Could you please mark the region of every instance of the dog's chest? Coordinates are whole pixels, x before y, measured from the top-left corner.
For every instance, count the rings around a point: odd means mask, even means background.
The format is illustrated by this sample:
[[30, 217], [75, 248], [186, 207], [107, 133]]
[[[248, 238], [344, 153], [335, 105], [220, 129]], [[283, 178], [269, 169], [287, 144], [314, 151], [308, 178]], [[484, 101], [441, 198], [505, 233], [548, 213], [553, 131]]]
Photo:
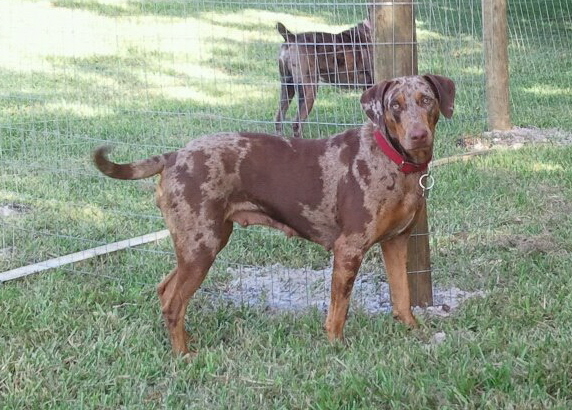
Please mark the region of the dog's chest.
[[408, 194], [401, 201], [397, 201], [388, 205], [381, 207], [376, 217], [375, 225], [376, 235], [380, 240], [386, 239], [398, 235], [402, 233], [412, 226], [416, 218], [418, 212], [421, 206], [421, 197], [416, 194]]

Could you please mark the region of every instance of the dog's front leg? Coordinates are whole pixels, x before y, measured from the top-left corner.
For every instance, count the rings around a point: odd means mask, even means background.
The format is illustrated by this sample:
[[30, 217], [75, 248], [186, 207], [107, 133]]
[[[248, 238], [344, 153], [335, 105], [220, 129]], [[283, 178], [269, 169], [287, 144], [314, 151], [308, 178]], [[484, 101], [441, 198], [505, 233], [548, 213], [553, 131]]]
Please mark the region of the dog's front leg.
[[281, 87], [279, 107], [275, 117], [275, 124], [276, 132], [281, 135], [283, 131], [283, 122], [291, 102], [295, 94], [296, 89], [293, 83], [293, 79], [291, 71], [286, 62], [281, 57], [279, 60], [279, 67], [281, 83]]
[[303, 77], [303, 83], [297, 85], [298, 101], [298, 107], [297, 114], [292, 126], [294, 137], [298, 138], [302, 137], [302, 124], [307, 118], [313, 107], [316, 98], [318, 87], [318, 79], [317, 75], [309, 75]]
[[381, 243], [384, 261], [390, 289], [390, 293], [393, 307], [393, 317], [411, 327], [417, 327], [417, 321], [411, 311], [410, 293], [407, 272], [407, 253], [409, 236], [409, 232], [406, 234], [402, 234]]
[[341, 237], [336, 242], [334, 246], [334, 258], [331, 288], [331, 298], [325, 325], [329, 341], [343, 338], [343, 331], [348, 311], [350, 298], [354, 282], [358, 272], [363, 256], [363, 251], [356, 247], [349, 245], [345, 237]]

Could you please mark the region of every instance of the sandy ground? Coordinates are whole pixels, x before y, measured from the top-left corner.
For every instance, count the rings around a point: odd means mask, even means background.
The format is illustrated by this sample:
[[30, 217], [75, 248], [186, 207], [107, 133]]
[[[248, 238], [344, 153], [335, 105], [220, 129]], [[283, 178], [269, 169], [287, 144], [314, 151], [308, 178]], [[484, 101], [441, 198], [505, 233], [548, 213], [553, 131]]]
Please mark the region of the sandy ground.
[[[265, 267], [241, 267], [228, 269], [232, 279], [224, 293], [227, 298], [233, 302], [252, 305], [262, 306], [270, 310], [283, 311], [299, 311], [314, 307], [326, 312], [329, 303], [330, 295], [330, 288], [331, 268], [316, 270], [306, 268], [300, 269], [287, 268], [278, 264]], [[350, 309], [361, 309], [370, 313], [382, 313], [389, 312], [391, 307], [388, 284], [380, 280], [380, 272], [361, 272], [355, 282]], [[435, 287], [433, 291], [434, 301], [434, 306], [424, 310], [428, 313], [443, 316], [447, 316], [467, 298], [484, 295], [483, 291], [467, 292], [457, 288], [443, 289]]]
[[473, 137], [468, 136], [461, 138], [457, 141], [458, 145], [467, 148], [469, 152], [474, 151], [496, 148], [502, 148], [517, 149], [527, 145], [538, 144], [555, 145], [559, 146], [572, 144], [572, 133], [554, 128], [547, 129], [515, 127], [507, 131], [498, 131], [484, 132], [481, 136]]

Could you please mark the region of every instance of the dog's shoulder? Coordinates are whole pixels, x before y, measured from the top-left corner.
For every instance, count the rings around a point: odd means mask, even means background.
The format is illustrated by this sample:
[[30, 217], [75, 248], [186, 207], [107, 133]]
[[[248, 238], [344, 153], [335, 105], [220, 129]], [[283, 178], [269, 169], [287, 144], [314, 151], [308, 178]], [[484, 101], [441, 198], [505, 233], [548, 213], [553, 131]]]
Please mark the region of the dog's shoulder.
[[333, 147], [339, 147], [352, 146], [356, 147], [360, 144], [361, 140], [361, 127], [356, 128], [351, 128], [344, 131], [340, 133], [334, 135], [327, 139], [329, 141], [329, 145]]

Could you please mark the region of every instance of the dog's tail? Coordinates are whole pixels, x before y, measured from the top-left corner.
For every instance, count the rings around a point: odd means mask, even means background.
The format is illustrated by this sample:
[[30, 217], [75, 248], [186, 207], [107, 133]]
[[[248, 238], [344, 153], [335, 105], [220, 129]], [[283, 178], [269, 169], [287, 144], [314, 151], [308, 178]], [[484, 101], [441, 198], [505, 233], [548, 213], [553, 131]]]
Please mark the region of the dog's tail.
[[150, 177], [159, 173], [163, 170], [167, 159], [171, 153], [162, 154], [146, 159], [126, 164], [119, 164], [111, 161], [106, 157], [111, 148], [107, 146], [101, 146], [94, 151], [93, 156], [93, 160], [95, 165], [101, 172], [110, 177], [118, 179], [129, 180], [141, 179]]
[[296, 36], [296, 35], [287, 29], [282, 23], [278, 22], [276, 26], [277, 31], [281, 34], [285, 41], [289, 42], [293, 42], [295, 40]]

